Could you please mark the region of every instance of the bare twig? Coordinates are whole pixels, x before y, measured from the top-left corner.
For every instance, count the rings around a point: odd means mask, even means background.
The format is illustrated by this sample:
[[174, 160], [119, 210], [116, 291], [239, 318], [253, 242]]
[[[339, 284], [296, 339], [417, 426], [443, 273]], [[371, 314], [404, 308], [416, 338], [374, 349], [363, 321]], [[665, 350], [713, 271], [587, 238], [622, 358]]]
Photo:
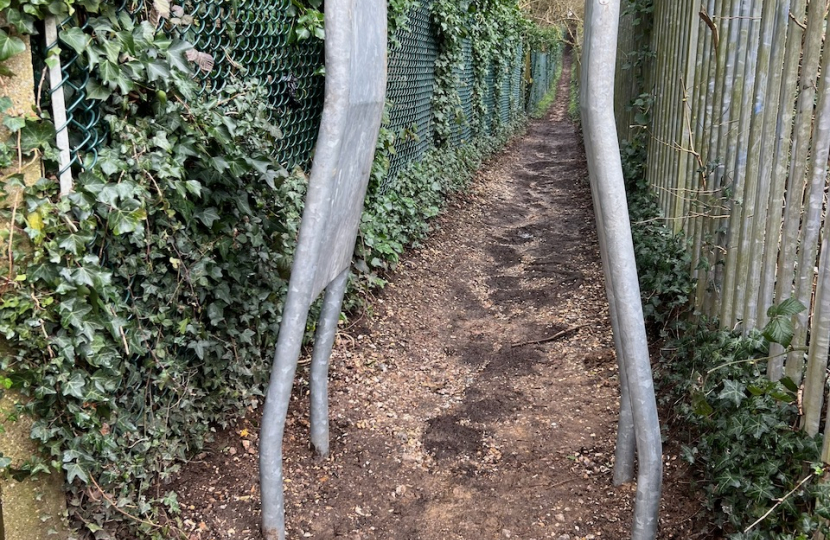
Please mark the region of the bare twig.
[[766, 518], [779, 506], [784, 502], [797, 491], [801, 488], [801, 486], [814, 477], [816, 473], [812, 473], [799, 482], [799, 484], [783, 497], [778, 500], [775, 505], [771, 507], [768, 511], [757, 520], [744, 530], [744, 534], [748, 533], [752, 529]]
[[582, 328], [589, 326], [589, 324], [584, 324], [579, 326], [573, 327], [562, 331], [552, 336], [546, 338], [524, 342], [517, 343], [513, 343], [511, 346], [512, 348], [516, 348], [528, 345], [542, 344], [554, 341], [574, 332]]
[[719, 32], [717, 27], [707, 13], [704, 7], [701, 7], [699, 14], [700, 17], [704, 22], [711, 30], [713, 35], [713, 45], [716, 52], [719, 44]]
[[90, 480], [103, 498], [107, 501], [112, 508], [129, 519], [148, 526], [154, 529], [161, 529], [167, 526], [169, 526], [173, 529], [179, 530], [177, 528], [170, 525], [162, 525], [137, 517], [125, 511], [119, 507], [114, 499], [110, 495], [103, 491], [101, 487], [93, 477], [89, 476]]

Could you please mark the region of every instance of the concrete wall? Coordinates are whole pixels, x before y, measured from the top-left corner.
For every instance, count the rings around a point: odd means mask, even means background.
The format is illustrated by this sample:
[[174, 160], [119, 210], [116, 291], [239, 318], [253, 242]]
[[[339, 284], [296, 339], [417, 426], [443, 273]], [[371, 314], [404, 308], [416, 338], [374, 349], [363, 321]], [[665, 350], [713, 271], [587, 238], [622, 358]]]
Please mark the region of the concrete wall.
[[[65, 519], [66, 509], [62, 473], [55, 473], [19, 482], [0, 474], [0, 540], [58, 540], [68, 538], [69, 534]], [[31, 421], [24, 417], [14, 420], [9, 417], [22, 397], [14, 392], [8, 392], [0, 401], [0, 452], [12, 460], [12, 467], [18, 466], [36, 452], [36, 446], [30, 438]], [[34, 76], [28, 39], [24, 39], [28, 49], [5, 63], [16, 76], [0, 81], [0, 96], [9, 96], [13, 102], [12, 115], [32, 115], [34, 100]], [[27, 183], [34, 183], [41, 175], [41, 164], [37, 161], [26, 166], [15, 166], [10, 170], [0, 171], [2, 175], [22, 173]], [[6, 204], [17, 204], [18, 197], [11, 192]], [[4, 262], [0, 270], [8, 270], [8, 261], [3, 257]], [[8, 135], [0, 131], [0, 138]], [[0, 227], [9, 227], [5, 222]]]

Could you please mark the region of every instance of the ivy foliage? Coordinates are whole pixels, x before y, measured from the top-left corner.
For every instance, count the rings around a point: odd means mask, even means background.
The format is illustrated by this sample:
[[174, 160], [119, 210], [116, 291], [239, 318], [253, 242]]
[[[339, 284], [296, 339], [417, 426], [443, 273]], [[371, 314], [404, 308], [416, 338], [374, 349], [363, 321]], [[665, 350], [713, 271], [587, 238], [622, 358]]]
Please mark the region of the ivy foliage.
[[[268, 122], [263, 89], [254, 82], [231, 84], [219, 96], [200, 98], [183, 54], [187, 47], [150, 27], [103, 8], [90, 25], [98, 30], [82, 51], [93, 59], [99, 47], [136, 60], [143, 69], [121, 63], [111, 72], [102, 58], [97, 66], [101, 85], [111, 90], [101, 105], [112, 138], [99, 152], [98, 166], [77, 176], [73, 194], [60, 198], [53, 178], [46, 177], [27, 187], [16, 177], [8, 178], [4, 220], [12, 225], [2, 238], [13, 250], [0, 306], [0, 331], [9, 345], [0, 359], [0, 368], [15, 389], [29, 398], [13, 412], [34, 418], [31, 435], [45, 451], [20, 467], [19, 474], [56, 469], [64, 471], [70, 494], [70, 510], [90, 533], [122, 517], [112, 509], [111, 501], [121, 501], [146, 532], [166, 537], [169, 531], [144, 523], [163, 507], [174, 510], [174, 495], [151, 498], [152, 487], [169, 476], [187, 455], [202, 448], [210, 427], [257, 406], [269, 369], [270, 350], [277, 332], [304, 187], [302, 174], [289, 174], [271, 156], [280, 131]], [[38, 152], [50, 155], [50, 136], [33, 137], [46, 122], [23, 120], [18, 126], [24, 160]]]
[[[673, 403], [671, 423], [679, 428], [672, 431], [684, 434], [682, 456], [698, 473], [706, 507], [712, 513], [714, 524], [726, 537], [734, 540], [767, 539], [786, 540], [809, 539], [820, 528], [827, 534], [826, 518], [830, 518], [830, 488], [822, 481], [825, 466], [820, 463], [821, 436], [809, 437], [799, 430], [798, 387], [792, 380], [769, 381], [764, 374], [770, 342], [762, 333], [754, 332], [745, 337], [704, 323], [686, 328], [683, 336], [668, 347], [673, 352], [662, 357], [657, 371], [661, 382], [663, 403]], [[775, 310], [791, 313], [796, 306], [783, 304]]]
[[[525, 62], [530, 50], [545, 51], [558, 56], [562, 51], [562, 30], [556, 26], [541, 28], [529, 21], [521, 11], [514, 0], [433, 0], [432, 12], [441, 45], [435, 68], [436, 81], [433, 102], [436, 146], [440, 148], [451, 146], [452, 136], [460, 125], [469, 125], [476, 134], [500, 129], [495, 111], [487, 111], [486, 98], [492, 83], [496, 103], [501, 100], [505, 80], [510, 77], [510, 68], [515, 65], [519, 50], [523, 51]], [[459, 79], [467, 61], [464, 51], [465, 41], [471, 49], [474, 73], [473, 94], [473, 115], [469, 118], [465, 115], [458, 90], [464, 83]], [[515, 106], [514, 97], [510, 96], [510, 104]]]
[[[202, 67], [189, 44], [164, 32], [171, 5], [165, 0], [144, 3], [162, 22], [137, 21], [100, 0], [0, 0], [5, 25], [0, 36], [0, 63], [23, 51], [23, 36], [33, 34], [47, 15], [62, 17], [84, 9], [87, 25], [65, 31], [61, 40], [78, 54], [90, 77], [87, 94], [97, 101], [110, 134], [93, 167], [75, 170], [74, 192], [62, 198], [58, 193], [55, 130], [45, 109], [15, 117], [9, 100], [0, 100], [3, 123], [11, 136], [0, 146], [0, 166], [8, 170], [0, 218], [7, 225], [0, 233], [7, 256], [0, 300], [0, 387], [23, 397], [7, 415], [32, 417], [32, 436], [42, 450], [21, 465], [0, 456], [0, 469], [17, 477], [57, 470], [65, 476], [71, 520], [81, 538], [178, 538], [176, 493], [164, 490], [165, 481], [209, 440], [213, 428], [260, 406], [280, 321], [307, 181], [303, 170], [287, 171], [272, 153], [282, 134], [269, 120], [264, 88], [257, 80], [230, 80], [218, 94], [203, 95], [192, 73]], [[398, 175], [394, 190], [380, 191], [398, 135], [382, 129], [355, 257], [354, 281], [345, 305], [355, 307], [368, 287], [383, 285], [383, 272], [393, 267], [406, 246], [422, 240], [448, 195], [462, 188], [480, 163], [522, 125], [518, 119], [459, 148], [439, 147]], [[497, 61], [501, 32], [517, 45], [524, 22], [508, 1], [472, 2], [480, 28], [474, 31], [490, 39], [478, 58]], [[293, 40], [324, 39], [320, 0], [292, 1]], [[442, 56], [450, 65], [457, 60], [446, 50], [470, 31], [460, 20], [442, 30]], [[405, 28], [413, 0], [391, 0], [389, 14], [390, 33]], [[43, 159], [45, 175], [29, 185], [16, 171], [36, 159]], [[451, 96], [456, 80], [445, 71], [435, 95]], [[489, 23], [486, 9], [499, 6], [497, 23]]]

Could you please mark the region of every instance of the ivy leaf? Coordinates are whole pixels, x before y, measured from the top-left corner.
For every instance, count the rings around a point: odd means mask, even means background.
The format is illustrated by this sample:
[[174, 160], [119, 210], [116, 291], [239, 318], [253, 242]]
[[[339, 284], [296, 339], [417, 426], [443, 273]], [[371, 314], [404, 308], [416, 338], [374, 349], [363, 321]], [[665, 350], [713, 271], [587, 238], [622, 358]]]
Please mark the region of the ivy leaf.
[[88, 12], [97, 13], [100, 11], [100, 6], [103, 0], [78, 0], [78, 4], [86, 9]]
[[126, 211], [119, 209], [113, 209], [109, 217], [109, 222], [115, 235], [121, 235], [137, 231], [142, 227], [142, 222], [146, 217], [146, 211], [142, 208], [132, 211]]
[[102, 44], [105, 54], [106, 58], [114, 65], [118, 65], [120, 56], [122, 51], [122, 47], [120, 43], [116, 40], [105, 40]]
[[78, 55], [82, 55], [87, 49], [92, 39], [93, 38], [78, 27], [73, 27], [60, 33], [60, 40], [75, 51]]
[[15, 28], [16, 32], [20, 34], [32, 35], [37, 34], [34, 17], [20, 10], [13, 9], [9, 9], [4, 12], [7, 23]]
[[171, 46], [167, 49], [166, 54], [169, 64], [175, 68], [187, 74], [191, 74], [190, 65], [186, 57], [186, 52], [193, 48], [189, 43], [182, 41], [174, 41]]
[[50, 146], [56, 135], [54, 127], [50, 122], [27, 122], [25, 127], [20, 130], [21, 141], [20, 143], [22, 151], [27, 153], [33, 150]]
[[214, 326], [218, 326], [221, 322], [225, 320], [223, 310], [224, 312], [224, 306], [219, 302], [212, 302], [207, 309], [207, 314], [211, 322]]
[[206, 348], [214, 344], [213, 342], [204, 340], [198, 340], [190, 343], [187, 347], [193, 349], [199, 359], [203, 361]]
[[77, 256], [84, 251], [87, 244], [92, 240], [92, 236], [78, 233], [73, 233], [63, 237], [59, 242], [58, 246], [63, 249], [71, 253], [75, 256]]
[[117, 86], [122, 94], [126, 95], [135, 88], [135, 83], [126, 76], [118, 65], [108, 60], [104, 60], [100, 63], [99, 72], [103, 81], [112, 87]]
[[10, 36], [4, 31], [0, 29], [0, 62], [4, 62], [10, 58], [26, 50], [24, 43], [18, 37]]
[[10, 116], [5, 116], [3, 120], [3, 125], [8, 128], [10, 132], [14, 133], [18, 131], [23, 128], [26, 124], [26, 119], [22, 117]]
[[746, 397], [745, 391], [746, 387], [743, 383], [728, 379], [724, 381], [724, 387], [718, 396], [719, 399], [725, 400], [734, 403], [737, 408], [741, 403]]
[[88, 99], [97, 100], [106, 100], [111, 96], [112, 92], [110, 89], [100, 84], [94, 79], [90, 79], [87, 84], [86, 89], [86, 95]]
[[74, 297], [60, 303], [58, 309], [62, 316], [62, 323], [65, 328], [83, 328], [85, 316], [93, 309], [90, 306], [84, 303], [82, 299]]
[[206, 226], [210, 228], [216, 221], [220, 219], [220, 216], [218, 212], [215, 207], [210, 207], [196, 214], [195, 218], [196, 217]]
[[195, 180], [187, 180], [185, 183], [186, 190], [190, 193], [199, 197], [201, 196], [201, 183]]
[[726, 470], [716, 478], [716, 484], [715, 493], [722, 493], [729, 488], [739, 488], [741, 485], [741, 472], [733, 470]]
[[84, 376], [81, 372], [77, 371], [72, 374], [72, 376], [63, 385], [61, 395], [74, 397], [80, 400], [84, 400], [85, 396], [84, 390], [86, 385]]
[[159, 61], [151, 61], [146, 64], [147, 75], [149, 82], [155, 82], [159, 80], [167, 80], [170, 76], [170, 71], [168, 65]]
[[704, 393], [700, 391], [696, 391], [692, 393], [692, 406], [695, 414], [705, 417], [711, 415], [714, 411], [713, 407], [708, 402]]
[[72, 278], [75, 283], [79, 285], [85, 285], [100, 290], [110, 283], [111, 279], [111, 274], [99, 270], [100, 266], [82, 266], [72, 271]]
[[765, 327], [762, 332], [764, 337], [771, 342], [778, 343], [785, 348], [789, 347], [794, 335], [794, 324], [789, 316], [778, 315], [773, 317]]
[[84, 483], [88, 483], [88, 478], [87, 474], [81, 466], [75, 462], [71, 462], [73, 463], [68, 463], [63, 466], [66, 471], [67, 483], [72, 483], [75, 478], [79, 479]]

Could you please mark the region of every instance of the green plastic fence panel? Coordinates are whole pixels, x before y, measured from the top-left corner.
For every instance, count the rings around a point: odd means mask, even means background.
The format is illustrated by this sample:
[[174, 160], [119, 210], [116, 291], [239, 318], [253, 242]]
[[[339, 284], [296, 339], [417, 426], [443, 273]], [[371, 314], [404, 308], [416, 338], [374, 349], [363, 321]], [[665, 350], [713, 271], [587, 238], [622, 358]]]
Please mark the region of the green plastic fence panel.
[[390, 52], [387, 91], [387, 100], [392, 103], [389, 128], [398, 135], [395, 145], [396, 153], [392, 158], [388, 175], [383, 186], [384, 190], [393, 184], [398, 172], [411, 162], [419, 160], [433, 144], [432, 105], [435, 71], [434, 66], [438, 51], [437, 36], [430, 20], [431, 0], [422, 0], [410, 13], [408, 27], [397, 31], [396, 36], [401, 45]]

